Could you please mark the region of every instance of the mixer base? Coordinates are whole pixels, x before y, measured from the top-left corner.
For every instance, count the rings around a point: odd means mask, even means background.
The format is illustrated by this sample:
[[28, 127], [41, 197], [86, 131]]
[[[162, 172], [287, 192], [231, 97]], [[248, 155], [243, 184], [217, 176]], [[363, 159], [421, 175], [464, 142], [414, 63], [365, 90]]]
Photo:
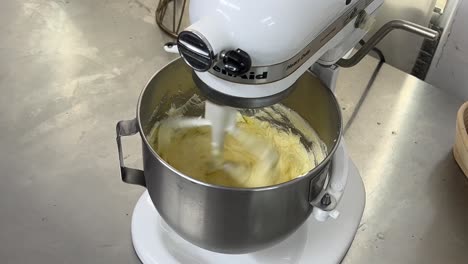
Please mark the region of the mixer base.
[[186, 241], [175, 233], [160, 217], [151, 200], [146, 190], [139, 199], [133, 212], [131, 229], [133, 244], [136, 252], [141, 261], [145, 264], [205, 263], [210, 264], [220, 263], [227, 264], [253, 264], [266, 263], [270, 264], [281, 263], [310, 263], [333, 264], [340, 263], [346, 254], [353, 240], [361, 219], [365, 202], [365, 192], [362, 180], [354, 164], [350, 161], [348, 180], [345, 191], [338, 207], [340, 215], [337, 219], [331, 219], [325, 222], [319, 222], [312, 216], [293, 234], [289, 238], [270, 248], [253, 253], [238, 255], [229, 255], [212, 252], [198, 247]]

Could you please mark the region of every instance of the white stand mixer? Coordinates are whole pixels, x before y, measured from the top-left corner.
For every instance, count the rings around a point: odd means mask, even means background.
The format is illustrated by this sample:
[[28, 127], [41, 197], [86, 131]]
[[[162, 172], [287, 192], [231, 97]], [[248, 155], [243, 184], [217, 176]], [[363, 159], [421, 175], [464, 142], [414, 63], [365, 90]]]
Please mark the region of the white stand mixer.
[[[386, 25], [374, 36], [350, 59], [342, 59], [366, 34], [372, 23], [372, 17], [384, 0], [336, 0], [320, 1], [316, 0], [276, 1], [259, 0], [254, 2], [245, 0], [191, 0], [189, 8], [191, 25], [179, 35], [177, 46], [165, 47], [169, 51], [178, 51], [188, 65], [195, 70], [194, 79], [200, 89], [212, 102], [239, 108], [253, 108], [271, 105], [286, 97], [296, 80], [309, 69], [328, 87], [334, 90], [339, 69], [336, 65], [346, 67], [354, 66], [378, 41], [395, 28], [409, 31], [428, 38], [437, 38], [437, 33], [409, 22], [395, 21]], [[353, 240], [363, 213], [365, 201], [365, 190], [359, 173], [347, 154], [343, 140], [333, 159], [331, 182], [328, 192], [336, 206], [335, 210], [323, 210], [315, 206], [311, 217], [291, 236], [273, 247], [252, 253], [239, 255], [230, 255], [211, 252], [193, 245], [179, 236], [161, 219], [146, 191], [140, 198], [133, 213], [131, 230], [135, 249], [139, 257], [145, 264], [161, 263], [339, 263], [343, 259]]]

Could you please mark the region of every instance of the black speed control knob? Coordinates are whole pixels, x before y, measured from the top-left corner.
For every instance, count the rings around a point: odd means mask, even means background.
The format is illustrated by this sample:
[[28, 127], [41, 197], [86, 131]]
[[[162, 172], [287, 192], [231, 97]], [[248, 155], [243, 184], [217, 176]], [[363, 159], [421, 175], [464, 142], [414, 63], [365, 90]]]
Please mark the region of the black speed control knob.
[[250, 56], [244, 51], [240, 49], [236, 49], [238, 50], [231, 50], [223, 53], [222, 59], [226, 72], [235, 76], [242, 75], [246, 73], [250, 70], [252, 62]]

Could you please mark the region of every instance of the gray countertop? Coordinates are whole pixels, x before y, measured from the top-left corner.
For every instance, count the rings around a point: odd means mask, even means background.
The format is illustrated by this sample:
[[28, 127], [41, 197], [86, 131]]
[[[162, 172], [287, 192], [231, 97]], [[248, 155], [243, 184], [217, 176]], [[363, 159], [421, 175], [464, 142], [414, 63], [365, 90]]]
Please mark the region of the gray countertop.
[[[1, 182], [0, 187], [0, 263], [138, 263], [130, 239], [130, 220], [133, 207], [144, 189], [124, 184], [120, 180], [115, 140], [115, 122], [134, 117], [139, 92], [154, 72], [174, 57], [162, 51], [161, 45], [170, 40], [155, 27], [153, 12], [157, 1], [33, 0], [4, 0], [0, 12], [0, 84], [2, 95], [0, 99], [0, 147]], [[366, 86], [378, 62], [368, 57], [358, 66], [342, 71], [338, 83], [338, 95], [346, 123], [351, 119], [345, 136], [349, 152], [362, 174], [367, 191], [367, 203], [363, 220], [345, 263], [468, 263], [468, 184], [452, 157], [451, 148], [454, 137], [456, 112], [462, 101], [387, 65], [381, 68], [372, 86]], [[124, 139], [127, 164], [137, 166], [142, 162], [138, 136]]]
[[350, 154], [360, 171], [364, 181], [367, 193], [366, 207], [360, 229], [344, 263], [468, 263], [468, 182], [454, 160], [451, 152], [455, 134], [455, 125], [456, 113], [462, 101], [413, 77], [384, 64], [372, 85], [366, 92], [366, 85], [377, 63], [374, 59], [368, 58], [356, 67], [342, 72], [339, 81], [337, 94], [344, 111], [345, 120], [349, 120], [360, 100], [362, 104], [346, 133], [345, 138]]

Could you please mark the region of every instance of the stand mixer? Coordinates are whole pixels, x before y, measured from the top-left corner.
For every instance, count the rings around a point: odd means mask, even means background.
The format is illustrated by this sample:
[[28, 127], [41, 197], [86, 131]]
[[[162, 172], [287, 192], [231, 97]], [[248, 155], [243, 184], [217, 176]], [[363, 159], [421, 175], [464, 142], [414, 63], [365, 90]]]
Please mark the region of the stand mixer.
[[[168, 43], [164, 48], [170, 52], [178, 52], [186, 63], [193, 69], [193, 81], [208, 100], [220, 106], [218, 110], [222, 111], [224, 105], [234, 108], [258, 108], [273, 105], [288, 97], [294, 90], [296, 81], [308, 71], [317, 77], [325, 86], [334, 91], [339, 67], [350, 67], [356, 64], [387, 34], [394, 29], [402, 29], [430, 39], [435, 39], [439, 36], [435, 31], [404, 21], [391, 21], [380, 30], [354, 55], [348, 59], [350, 52], [367, 33], [372, 24], [374, 15], [384, 0], [274, 1], [260, 0], [256, 1], [236, 0], [191, 0], [189, 10], [191, 25], [179, 34], [176, 45]], [[269, 248], [247, 254], [233, 255], [212, 252], [201, 248], [183, 239], [167, 225], [153, 205], [148, 192], [144, 193], [136, 205], [132, 219], [132, 238], [136, 252], [144, 263], [304, 263], [312, 261], [319, 263], [340, 263], [352, 242], [363, 213], [365, 201], [365, 191], [360, 175], [347, 154], [342, 140], [334, 153], [327, 185], [311, 203], [313, 207], [312, 214], [300, 228], [288, 238]], [[128, 129], [123, 123], [117, 129], [120, 154], [120, 137], [136, 133], [136, 129]], [[134, 172], [126, 171], [121, 158], [122, 178], [130, 183]]]

